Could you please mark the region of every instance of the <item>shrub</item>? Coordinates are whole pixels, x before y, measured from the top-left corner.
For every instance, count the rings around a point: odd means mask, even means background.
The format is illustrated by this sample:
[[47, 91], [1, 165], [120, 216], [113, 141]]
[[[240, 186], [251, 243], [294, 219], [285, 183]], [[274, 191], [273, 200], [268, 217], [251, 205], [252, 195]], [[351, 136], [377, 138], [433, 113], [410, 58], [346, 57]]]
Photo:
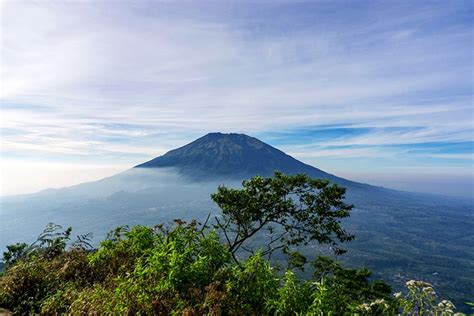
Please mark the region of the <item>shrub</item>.
[[455, 307], [448, 301], [438, 301], [431, 286], [420, 281], [408, 282], [408, 293], [392, 298], [390, 287], [381, 281], [369, 281], [370, 273], [367, 269], [345, 269], [332, 259], [321, 257], [314, 262], [314, 278], [310, 280], [300, 280], [291, 268], [281, 276], [259, 252], [245, 259], [235, 262], [227, 247], [220, 241], [217, 232], [199, 229], [194, 221], [190, 225], [179, 220], [173, 228], [159, 226], [152, 228], [137, 226], [129, 230], [119, 229], [112, 233], [94, 253], [77, 246], [53, 252], [42, 249], [33, 252], [11, 264], [0, 279], [0, 306], [19, 314], [146, 314], [208, 314], [212, 315], [229, 314], [334, 315], [350, 314], [369, 315], [394, 314], [398, 311], [403, 314], [451, 315]]

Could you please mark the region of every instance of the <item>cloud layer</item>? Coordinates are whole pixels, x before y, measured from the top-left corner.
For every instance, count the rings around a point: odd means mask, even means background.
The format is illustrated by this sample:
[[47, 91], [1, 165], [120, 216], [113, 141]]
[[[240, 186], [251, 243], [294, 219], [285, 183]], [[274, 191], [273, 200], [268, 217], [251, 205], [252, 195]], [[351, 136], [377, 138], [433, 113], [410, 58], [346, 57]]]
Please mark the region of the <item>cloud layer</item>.
[[346, 164], [360, 165], [360, 173], [371, 173], [374, 169], [386, 171], [387, 166], [426, 168], [473, 174], [473, 124], [472, 89], [474, 85], [472, 72], [473, 10], [470, 1], [446, 2], [359, 2], [349, 5], [333, 1], [303, 2], [225, 2], [39, 1], [20, 2], [2, 2], [1, 76], [2, 160], [98, 164], [134, 165], [211, 131], [246, 132], [287, 150], [304, 160], [337, 172], [341, 166], [333, 159], [343, 159]]

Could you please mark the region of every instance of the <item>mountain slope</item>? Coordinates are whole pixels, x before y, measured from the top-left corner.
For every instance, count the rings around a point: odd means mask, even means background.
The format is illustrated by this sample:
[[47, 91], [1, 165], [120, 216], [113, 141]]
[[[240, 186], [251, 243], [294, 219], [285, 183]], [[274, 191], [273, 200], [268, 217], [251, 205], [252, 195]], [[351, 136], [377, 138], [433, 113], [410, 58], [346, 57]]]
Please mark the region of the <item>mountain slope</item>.
[[174, 168], [181, 175], [192, 181], [203, 181], [228, 179], [233, 180], [240, 180], [258, 175], [265, 176], [272, 176], [276, 170], [288, 174], [304, 173], [316, 178], [326, 179], [330, 181], [356, 190], [361, 188], [365, 190], [384, 190], [388, 193], [395, 191], [356, 182], [341, 178], [304, 163], [278, 149], [267, 144], [253, 137], [242, 134], [210, 133], [186, 145], [168, 152], [145, 163], [137, 165], [134, 169], [149, 169]]
[[154, 168], [173, 167], [178, 169], [181, 173], [194, 179], [225, 178], [239, 178], [257, 175], [271, 175], [276, 170], [288, 173], [304, 172], [309, 170], [313, 173], [325, 178], [335, 178], [335, 177], [318, 169], [305, 164], [277, 149], [255, 138], [242, 134], [232, 134], [210, 133], [182, 147], [172, 150], [161, 156], [139, 165], [134, 168]]
[[356, 182], [341, 178], [304, 163], [278, 149], [267, 144], [253, 137], [243, 134], [236, 134], [210, 133], [186, 145], [168, 152], [145, 163], [138, 165], [133, 169], [150, 170], [172, 168], [190, 181], [207, 181], [234, 180], [238, 181], [258, 175], [265, 176], [272, 176], [276, 170], [288, 174], [304, 173], [312, 177], [325, 179], [348, 188], [348, 198], [361, 203], [359, 197], [367, 195], [370, 191], [372, 202], [379, 200], [384, 203], [394, 197], [399, 200], [401, 194], [409, 194], [412, 200], [417, 199], [416, 195], [412, 194]]

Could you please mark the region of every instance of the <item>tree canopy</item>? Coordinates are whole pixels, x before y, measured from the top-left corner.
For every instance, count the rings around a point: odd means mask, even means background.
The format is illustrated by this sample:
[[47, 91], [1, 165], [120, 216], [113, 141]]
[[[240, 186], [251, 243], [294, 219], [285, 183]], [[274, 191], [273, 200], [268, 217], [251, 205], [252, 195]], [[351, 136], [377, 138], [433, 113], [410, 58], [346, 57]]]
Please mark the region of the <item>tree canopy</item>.
[[326, 180], [314, 179], [304, 174], [292, 175], [285, 175], [276, 171], [275, 176], [266, 178], [258, 176], [242, 182], [242, 188], [237, 189], [220, 186], [216, 193], [212, 194], [212, 199], [222, 210], [222, 217], [216, 217], [217, 227], [222, 231], [231, 252], [235, 257], [235, 253], [241, 249], [254, 253], [255, 249], [249, 248], [246, 244], [253, 236], [264, 231], [266, 239], [265, 248], [262, 253], [269, 256], [277, 249], [282, 249], [285, 253], [290, 253], [291, 249], [301, 244], [306, 245], [311, 242], [330, 245], [336, 254], [341, 254], [346, 251], [339, 247], [339, 243], [350, 241], [355, 237], [346, 231], [341, 224], [341, 219], [348, 217], [353, 206], [344, 203], [345, 188], [330, 183]]

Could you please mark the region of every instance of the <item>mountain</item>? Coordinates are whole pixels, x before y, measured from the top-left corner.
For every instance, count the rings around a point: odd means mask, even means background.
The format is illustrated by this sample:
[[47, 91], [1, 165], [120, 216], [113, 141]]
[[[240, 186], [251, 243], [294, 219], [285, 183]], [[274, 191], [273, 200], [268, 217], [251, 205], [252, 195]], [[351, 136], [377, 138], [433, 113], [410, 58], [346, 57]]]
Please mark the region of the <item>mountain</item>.
[[[228, 181], [237, 181], [257, 175], [270, 176], [276, 171], [291, 174], [303, 173], [315, 178], [323, 178], [347, 188], [347, 198], [357, 206], [368, 207], [367, 202], [372, 206], [390, 203], [397, 205], [403, 200], [414, 202], [419, 201], [426, 201], [426, 195], [403, 192], [351, 181], [328, 173], [297, 160], [284, 152], [257, 139], [244, 134], [236, 134], [210, 133], [192, 142], [139, 165], [135, 166], [134, 169], [145, 170], [162, 170], [170, 168], [174, 170], [181, 176], [191, 182]], [[143, 176], [140, 176], [138, 181], [128, 180], [128, 182], [142, 183]]]
[[276, 148], [248, 135], [235, 133], [225, 134], [216, 132], [208, 134], [186, 145], [170, 151], [161, 156], [133, 167], [145, 169], [172, 168], [191, 181], [215, 181], [226, 179], [240, 180], [258, 175], [265, 176], [272, 176], [276, 170], [288, 174], [304, 173], [313, 177], [326, 179], [339, 184], [355, 188], [374, 189], [389, 191], [382, 188], [355, 182], [341, 178], [304, 163]]
[[255, 138], [242, 134], [234, 134], [210, 133], [182, 147], [172, 150], [161, 156], [139, 165], [134, 168], [157, 168], [172, 167], [178, 169], [181, 174], [191, 177], [195, 180], [223, 178], [240, 178], [251, 177], [255, 175], [271, 175], [276, 170], [286, 173], [308, 172], [326, 178], [334, 178], [334, 176], [299, 161], [279, 150]]
[[[356, 182], [341, 178], [301, 162], [279, 150], [255, 138], [241, 134], [210, 133], [184, 146], [118, 174], [101, 180], [61, 189], [48, 190], [34, 194], [2, 198], [0, 204], [0, 251], [13, 242], [31, 242], [49, 221], [73, 227], [76, 234], [94, 232], [96, 241], [102, 239], [108, 231], [117, 226], [141, 224], [150, 225], [169, 222], [177, 218], [203, 220], [209, 213], [217, 215], [218, 211], [208, 196], [220, 185], [238, 187], [243, 179], [256, 175], [269, 176], [276, 170], [290, 174], [305, 173], [312, 177], [327, 179], [347, 188], [346, 199], [355, 206], [350, 217], [342, 224], [356, 235], [356, 240], [347, 245], [349, 252], [341, 258], [349, 265], [366, 266], [372, 269], [375, 277], [385, 279], [397, 288], [408, 279], [423, 279], [435, 284], [441, 294], [459, 304], [474, 297], [474, 210], [472, 201], [433, 195], [403, 192]], [[307, 248], [302, 251], [311, 257], [320, 249], [316, 248]]]

